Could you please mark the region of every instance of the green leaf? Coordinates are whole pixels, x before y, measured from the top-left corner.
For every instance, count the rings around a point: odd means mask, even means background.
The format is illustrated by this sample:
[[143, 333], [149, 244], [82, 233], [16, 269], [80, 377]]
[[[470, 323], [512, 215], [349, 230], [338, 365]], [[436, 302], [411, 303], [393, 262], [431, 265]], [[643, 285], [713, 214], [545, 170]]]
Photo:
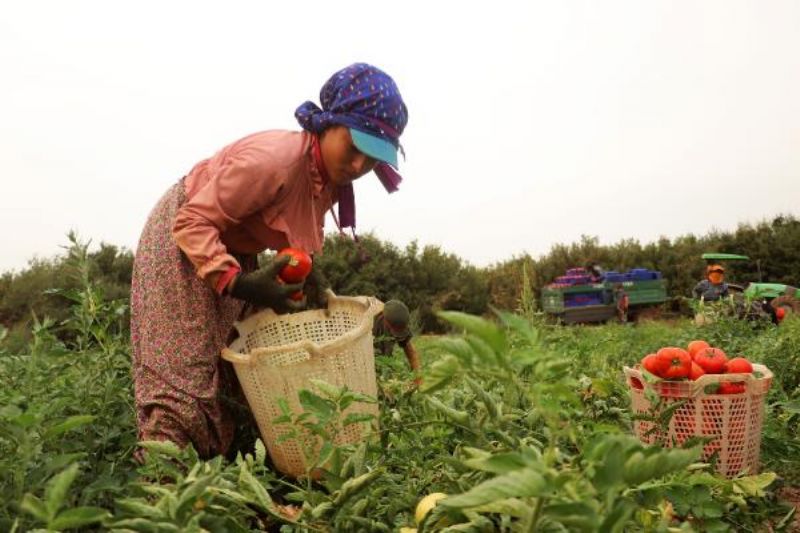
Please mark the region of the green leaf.
[[470, 420], [470, 415], [466, 411], [458, 410], [445, 404], [437, 398], [433, 396], [428, 396], [426, 399], [428, 405], [436, 411], [444, 415], [445, 417], [454, 422], [462, 425], [469, 424]]
[[433, 341], [432, 346], [455, 356], [465, 363], [469, 364], [473, 361], [476, 355], [464, 338], [460, 337], [442, 337]]
[[596, 531], [596, 527], [599, 520], [596, 509], [584, 502], [570, 502], [568, 503], [557, 503], [548, 505], [544, 508], [543, 515], [565, 526], [568, 526], [569, 531], [580, 531], [591, 532]]
[[467, 336], [465, 339], [472, 350], [478, 357], [479, 361], [484, 365], [489, 365], [493, 366], [499, 364], [505, 365], [505, 361], [502, 356], [505, 352], [495, 352], [490, 345], [480, 338], [475, 336]]
[[377, 469], [347, 480], [342, 486], [338, 494], [332, 503], [336, 506], [341, 506], [354, 495], [365, 488], [369, 485], [382, 474], [382, 470]]
[[277, 403], [282, 415], [291, 417], [292, 411], [290, 407], [286, 398], [281, 397], [277, 399]]
[[133, 518], [115, 521], [109, 525], [113, 531], [125, 532], [130, 531], [136, 531], [148, 533], [177, 533], [181, 532], [181, 528], [177, 525], [166, 523], [157, 523], [145, 518]]
[[527, 319], [518, 315], [504, 311], [496, 311], [496, 313], [504, 325], [513, 331], [519, 334], [531, 344], [536, 344], [538, 341], [538, 332]]
[[66, 432], [90, 423], [95, 420], [96, 417], [91, 415], [79, 415], [75, 416], [72, 416], [57, 424], [48, 428], [44, 433], [45, 440], [51, 439]]
[[486, 504], [470, 508], [470, 511], [482, 513], [487, 513], [504, 514], [516, 518], [526, 518], [530, 513], [530, 504], [516, 498], [510, 498], [491, 502]]
[[724, 507], [720, 502], [710, 501], [701, 505], [693, 507], [694, 515], [699, 518], [706, 518], [710, 519], [723, 517], [724, 511]]
[[62, 512], [51, 522], [50, 527], [57, 530], [65, 529], [80, 528], [92, 524], [99, 523], [112, 515], [106, 509], [95, 507], [76, 507]]
[[311, 378], [308, 381], [313, 385], [328, 399], [334, 401], [343, 393], [343, 389], [322, 380]]
[[157, 507], [150, 505], [143, 500], [139, 499], [128, 498], [126, 499], [121, 499], [116, 501], [116, 505], [127, 514], [139, 517], [144, 517], [157, 520], [166, 518], [166, 514], [162, 510]]
[[186, 512], [191, 512], [195, 501], [205, 492], [207, 488], [214, 480], [216, 476], [212, 475], [207, 475], [199, 478], [182, 491], [178, 499], [176, 512], [176, 516], [182, 518]]
[[597, 530], [606, 533], [622, 533], [628, 520], [636, 508], [631, 502], [623, 500], [618, 501]]
[[321, 447], [315, 464], [317, 466], [323, 466], [330, 459], [333, 454], [335, 450], [335, 446], [329, 441], [325, 441]]
[[763, 497], [765, 494], [765, 489], [773, 483], [778, 476], [773, 472], [766, 472], [758, 475], [748, 476], [732, 480], [734, 491], [749, 497]]
[[505, 351], [507, 347], [505, 332], [494, 323], [488, 320], [475, 316], [464, 313], [453, 311], [442, 311], [436, 314], [441, 318], [457, 326], [462, 328], [467, 332], [479, 338], [488, 345], [497, 353], [501, 353]]
[[71, 486], [79, 472], [78, 464], [73, 464], [52, 478], [47, 484], [45, 491], [45, 501], [49, 519], [53, 519], [56, 515], [58, 511], [64, 504]]
[[245, 465], [242, 465], [239, 480], [239, 485], [243, 490], [254, 498], [254, 501], [263, 511], [272, 512], [274, 504], [266, 489], [250, 472]]
[[623, 445], [615, 439], [608, 438], [606, 441], [602, 441], [589, 451], [588, 456], [597, 463], [594, 469], [594, 474], [592, 478], [592, 482], [599, 491], [604, 491], [622, 481], [623, 469], [625, 461]]
[[257, 464], [262, 466], [266, 463], [267, 451], [263, 442], [260, 438], [256, 439], [255, 446], [255, 459]]
[[138, 444], [143, 448], [144, 448], [158, 455], [164, 455], [173, 458], [178, 458], [181, 454], [181, 450], [178, 445], [171, 441], [142, 441]]
[[76, 452], [78, 453], [62, 454], [56, 455], [49, 459], [47, 463], [42, 466], [42, 470], [45, 474], [45, 476], [52, 474], [54, 472], [62, 469], [74, 462], [86, 456], [86, 452]]
[[367, 413], [359, 413], [355, 412], [353, 413], [349, 413], [344, 419], [342, 423], [346, 426], [359, 423], [370, 422], [374, 420], [375, 416], [371, 414]]
[[800, 414], [800, 400], [795, 400], [793, 401], [784, 402], [780, 404], [788, 413], [793, 414]]
[[499, 474], [504, 474], [527, 467], [532, 466], [531, 461], [517, 452], [507, 452], [505, 453], [500, 453], [484, 458], [478, 458], [465, 460], [464, 464], [473, 469]]
[[447, 355], [442, 358], [434, 362], [430, 367], [429, 371], [425, 373], [425, 377], [420, 390], [425, 393], [430, 393], [442, 388], [460, 374], [462, 370], [461, 362], [458, 358], [452, 355]]
[[377, 403], [377, 399], [367, 395], [354, 391], [345, 391], [338, 401], [338, 404], [340, 411], [344, 411], [355, 402], [358, 402], [370, 404]]
[[20, 508], [33, 516], [38, 520], [45, 523], [49, 521], [48, 511], [44, 503], [37, 497], [27, 492], [20, 503]]
[[458, 508], [473, 507], [508, 498], [521, 498], [534, 496], [538, 497], [549, 493], [551, 488], [546, 479], [536, 470], [532, 468], [525, 468], [501, 475], [479, 484], [465, 493], [446, 498], [439, 503], [444, 506]]
[[635, 451], [626, 462], [624, 468], [624, 479], [631, 484], [637, 485], [653, 479], [657, 479], [671, 473], [683, 470], [698, 460], [702, 453], [702, 446], [688, 449], [672, 449], [662, 450], [658, 448], [651, 448], [644, 451]]
[[302, 406], [305, 411], [314, 415], [320, 422], [329, 420], [334, 411], [334, 409], [328, 401], [308, 390], [304, 389], [298, 393], [299, 400]]
[[594, 392], [599, 396], [603, 398], [610, 396], [613, 391], [614, 387], [614, 382], [608, 379], [594, 378], [596, 379], [592, 379], [591, 387], [593, 392]]
[[466, 383], [473, 392], [480, 400], [483, 403], [489, 414], [493, 419], [497, 419], [499, 416], [499, 411], [495, 399], [487, 392], [483, 386], [468, 376], [464, 378]]

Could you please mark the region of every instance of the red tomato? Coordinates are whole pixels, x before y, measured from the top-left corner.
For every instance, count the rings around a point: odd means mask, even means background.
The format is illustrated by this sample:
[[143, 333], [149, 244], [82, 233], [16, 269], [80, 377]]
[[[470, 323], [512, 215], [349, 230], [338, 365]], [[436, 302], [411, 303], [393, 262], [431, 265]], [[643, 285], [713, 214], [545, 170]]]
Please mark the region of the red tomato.
[[779, 322], [783, 320], [784, 319], [786, 314], [786, 310], [782, 307], [780, 307], [775, 310], [776, 317]]
[[717, 374], [724, 373], [727, 360], [726, 354], [720, 348], [709, 347], [696, 353], [694, 360], [707, 374]]
[[644, 387], [642, 381], [635, 377], [631, 377], [631, 384], [635, 389], [639, 390], [643, 390]]
[[658, 357], [654, 354], [649, 354], [642, 359], [641, 364], [644, 369], [654, 375], [658, 377], [663, 377], [663, 371], [665, 370], [665, 366]]
[[745, 384], [742, 382], [721, 382], [719, 385], [718, 394], [740, 394], [745, 392]]
[[290, 256], [290, 260], [282, 269], [279, 274], [280, 279], [287, 283], [301, 283], [309, 274], [312, 267], [312, 260], [309, 254], [301, 250], [290, 248], [285, 248], [278, 252], [277, 256], [287, 255]]
[[710, 346], [706, 341], [702, 340], [694, 340], [688, 343], [687, 350], [694, 360], [695, 355], [702, 349], [709, 348]]
[[290, 300], [298, 301], [302, 300], [305, 294], [301, 291], [297, 291], [289, 295]]
[[753, 369], [752, 365], [746, 358], [742, 357], [736, 357], [731, 359], [727, 362], [726, 369], [727, 373], [752, 373]]
[[689, 377], [693, 381], [698, 379], [706, 373], [696, 362], [692, 362], [691, 369]]
[[692, 359], [688, 352], [680, 348], [674, 347], [666, 347], [660, 349], [656, 354], [664, 369], [662, 377], [669, 379], [680, 379], [690, 377]]

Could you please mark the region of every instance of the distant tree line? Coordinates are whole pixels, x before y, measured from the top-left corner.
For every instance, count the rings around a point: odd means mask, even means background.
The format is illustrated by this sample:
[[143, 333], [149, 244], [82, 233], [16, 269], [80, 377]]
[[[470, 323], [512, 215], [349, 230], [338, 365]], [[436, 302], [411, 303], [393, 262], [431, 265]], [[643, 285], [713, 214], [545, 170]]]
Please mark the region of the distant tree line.
[[[729, 279], [744, 281], [768, 281], [797, 285], [800, 281], [800, 220], [788, 214], [755, 224], [741, 224], [735, 231], [713, 231], [704, 236], [687, 235], [644, 244], [630, 238], [610, 245], [601, 245], [596, 237], [584, 236], [578, 242], [556, 246], [538, 259], [525, 254], [479, 268], [437, 246], [420, 246], [414, 241], [403, 249], [369, 234], [361, 236], [358, 242], [339, 235], [328, 235], [319, 263], [336, 293], [374, 295], [381, 299], [400, 298], [413, 310], [417, 326], [421, 331], [440, 331], [442, 327], [434, 315], [437, 310], [458, 310], [476, 314], [486, 313], [490, 306], [502, 309], [518, 310], [526, 306], [521, 300], [525, 276], [532, 296], [538, 299], [541, 288], [568, 268], [595, 262], [607, 269], [620, 270], [642, 267], [659, 270], [668, 281], [670, 294], [677, 301], [690, 295], [692, 287], [704, 274], [703, 252], [724, 252], [748, 255], [753, 261], [729, 264]], [[34, 316], [48, 316], [56, 320], [66, 317], [69, 303], [48, 289], [69, 288], [74, 284], [65, 255], [48, 259], [34, 259], [21, 271], [4, 273], [0, 278], [0, 321], [9, 331], [10, 338], [25, 335]], [[128, 298], [134, 252], [102, 242], [98, 249], [90, 253], [91, 275], [108, 299]]]

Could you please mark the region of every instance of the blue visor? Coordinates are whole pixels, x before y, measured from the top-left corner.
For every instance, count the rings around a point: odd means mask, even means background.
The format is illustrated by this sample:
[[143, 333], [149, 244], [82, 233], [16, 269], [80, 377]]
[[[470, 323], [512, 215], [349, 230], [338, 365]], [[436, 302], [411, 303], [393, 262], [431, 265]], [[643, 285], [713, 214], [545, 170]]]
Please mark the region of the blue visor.
[[369, 157], [388, 164], [398, 169], [397, 150], [393, 144], [379, 137], [362, 132], [353, 128], [349, 128], [352, 140], [357, 149]]

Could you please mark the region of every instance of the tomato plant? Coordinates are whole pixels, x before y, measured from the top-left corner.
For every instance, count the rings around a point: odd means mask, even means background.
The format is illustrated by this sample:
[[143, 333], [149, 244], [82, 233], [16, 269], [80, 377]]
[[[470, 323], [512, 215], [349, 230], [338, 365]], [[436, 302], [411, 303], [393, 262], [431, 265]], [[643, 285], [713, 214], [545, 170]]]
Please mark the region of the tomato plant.
[[[140, 443], [149, 451], [142, 466], [130, 459], [136, 444], [129, 339], [123, 328], [125, 301], [106, 300], [87, 276], [75, 291], [63, 293], [75, 302], [70, 316], [55, 320], [39, 317], [31, 323], [31, 342], [19, 351], [0, 344], [0, 530], [235, 531], [393, 531], [415, 526], [420, 533], [449, 527], [453, 531], [740, 531], [779, 530], [793, 519], [775, 491], [773, 469], [790, 485], [800, 468], [800, 441], [795, 431], [800, 415], [800, 321], [787, 320], [779, 329], [759, 330], [722, 320], [701, 332], [708, 341], [767, 365], [775, 374], [767, 407], [762, 445], [763, 473], [729, 480], [714, 475], [712, 468], [698, 461], [701, 446], [719, 447], [722, 428], [713, 417], [703, 420], [701, 431], [714, 441], [684, 448], [667, 449], [643, 444], [631, 435], [630, 390], [621, 371], [634, 354], [645, 354], [670, 344], [684, 345], [701, 334], [690, 322], [640, 324], [636, 327], [567, 328], [550, 326], [533, 313], [524, 317], [502, 312], [494, 320], [452, 312], [440, 315], [454, 330], [453, 336], [415, 338], [425, 368], [422, 388], [410, 388], [408, 367], [398, 348], [396, 357], [376, 358], [381, 413], [378, 421], [347, 416], [353, 402], [371, 401], [351, 391], [313, 381], [301, 395], [302, 413], [282, 413], [275, 422], [286, 430], [284, 436], [300, 441], [314, 468], [303, 480], [287, 479], [272, 468], [266, 446], [251, 431], [238, 436], [230, 456], [201, 460], [193, 450], [165, 442]], [[423, 495], [448, 493], [416, 525], [415, 510]], [[344, 428], [374, 425], [360, 441], [343, 444], [334, 437]], [[652, 420], [657, 428], [667, 427], [679, 404]], [[741, 422], [730, 429], [738, 435], [747, 429]], [[682, 360], [678, 351], [668, 361]]]

